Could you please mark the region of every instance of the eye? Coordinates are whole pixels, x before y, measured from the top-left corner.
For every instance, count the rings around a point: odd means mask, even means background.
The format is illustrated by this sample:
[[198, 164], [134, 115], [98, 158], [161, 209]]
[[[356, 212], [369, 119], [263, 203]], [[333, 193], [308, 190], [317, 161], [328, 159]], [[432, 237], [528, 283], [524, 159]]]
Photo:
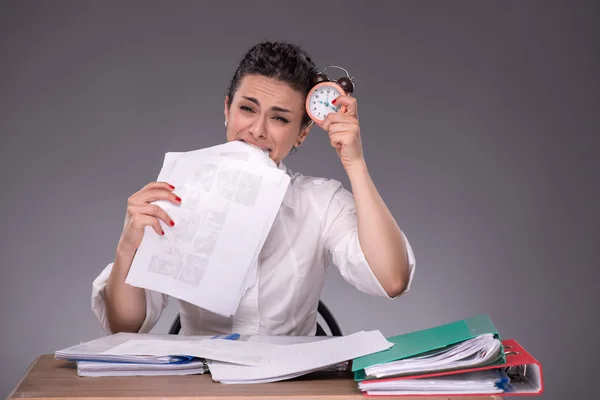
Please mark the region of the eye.
[[253, 112], [253, 109], [247, 106], [244, 105], [240, 106], [240, 108], [242, 111], [250, 112]]
[[274, 117], [274, 119], [284, 123], [285, 124], [289, 123], [289, 119], [288, 121], [287, 119], [283, 117], [277, 116], [278, 117]]

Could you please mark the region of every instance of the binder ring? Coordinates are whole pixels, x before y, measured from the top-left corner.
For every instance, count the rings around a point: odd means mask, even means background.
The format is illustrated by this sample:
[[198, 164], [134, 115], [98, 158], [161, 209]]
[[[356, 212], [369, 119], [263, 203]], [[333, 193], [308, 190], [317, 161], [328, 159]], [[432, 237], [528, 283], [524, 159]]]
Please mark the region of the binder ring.
[[506, 355], [517, 355], [521, 353], [519, 352], [513, 351], [509, 351], [504, 353]]
[[508, 376], [512, 383], [513, 382], [525, 382], [526, 380], [527, 365], [518, 365], [514, 366], [510, 366], [505, 369], [505, 372]]

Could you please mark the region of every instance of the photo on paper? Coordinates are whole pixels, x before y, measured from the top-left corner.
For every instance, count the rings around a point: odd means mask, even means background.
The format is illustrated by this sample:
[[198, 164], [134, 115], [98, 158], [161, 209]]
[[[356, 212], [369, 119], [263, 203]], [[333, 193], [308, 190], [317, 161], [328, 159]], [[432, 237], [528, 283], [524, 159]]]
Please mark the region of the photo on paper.
[[183, 260], [184, 254], [183, 250], [178, 246], [176, 242], [171, 241], [170, 237], [165, 236], [159, 240], [158, 249], [157, 253], [162, 259], [166, 260], [170, 260], [180, 262]]
[[178, 279], [186, 283], [196, 286], [198, 286], [202, 279], [207, 268], [208, 264], [208, 260], [202, 257], [196, 255], [190, 254], [186, 259], [181, 274]]
[[210, 258], [215, 247], [219, 233], [211, 231], [202, 229], [204, 230], [199, 232], [193, 244], [192, 249], [192, 254], [204, 257], [208, 259]]
[[197, 170], [191, 181], [191, 188], [198, 191], [205, 192], [210, 192], [215, 180], [216, 175], [218, 166], [213, 164], [209, 164], [203, 166]]
[[260, 189], [262, 180], [262, 176], [247, 172], [242, 172], [236, 190], [233, 200], [238, 203], [248, 206], [254, 206]]
[[148, 267], [148, 271], [154, 273], [167, 277], [171, 277], [176, 278], [181, 270], [182, 264], [182, 260], [166, 259], [161, 257], [157, 255], [154, 255], [151, 260]]
[[206, 211], [204, 223], [203, 227], [211, 230], [216, 232], [220, 231], [225, 223], [228, 214], [229, 208], [229, 203], [223, 202], [211, 208]]
[[183, 210], [180, 214], [175, 226], [173, 230], [173, 235], [174, 239], [178, 242], [192, 242], [194, 236], [202, 221], [202, 215], [187, 210]]
[[237, 184], [241, 171], [237, 169], [221, 166], [217, 172], [216, 189], [217, 194], [223, 198], [227, 200], [232, 200], [234, 196]]
[[206, 198], [207, 194], [200, 188], [194, 186], [186, 185], [185, 188], [185, 195], [180, 197], [182, 197], [181, 208], [188, 211], [194, 212], [198, 212], [203, 209], [203, 207], [206, 202]]

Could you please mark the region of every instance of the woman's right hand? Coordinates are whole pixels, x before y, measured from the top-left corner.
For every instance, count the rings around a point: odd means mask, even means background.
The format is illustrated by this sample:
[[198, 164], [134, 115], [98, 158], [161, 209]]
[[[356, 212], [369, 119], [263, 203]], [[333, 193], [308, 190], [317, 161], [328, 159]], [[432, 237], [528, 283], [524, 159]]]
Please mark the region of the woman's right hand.
[[149, 203], [159, 200], [167, 200], [177, 205], [181, 203], [181, 199], [173, 192], [174, 187], [165, 182], [151, 182], [133, 195], [128, 200], [127, 211], [123, 230], [118, 245], [118, 250], [133, 254], [141, 244], [144, 232], [145, 226], [151, 226], [158, 235], [165, 235], [159, 223], [159, 219], [169, 226], [174, 226], [174, 222], [168, 214], [162, 208], [157, 205]]

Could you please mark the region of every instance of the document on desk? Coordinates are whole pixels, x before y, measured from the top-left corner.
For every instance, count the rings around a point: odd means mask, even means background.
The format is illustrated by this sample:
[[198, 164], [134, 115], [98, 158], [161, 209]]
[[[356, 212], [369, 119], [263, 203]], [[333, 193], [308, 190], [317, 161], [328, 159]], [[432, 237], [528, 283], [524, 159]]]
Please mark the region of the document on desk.
[[[289, 379], [352, 359], [356, 357], [389, 349], [393, 344], [387, 341], [380, 331], [367, 331], [329, 339], [297, 344], [275, 345], [269, 352], [262, 365], [255, 367], [251, 366], [233, 365], [211, 360], [207, 363], [213, 380], [226, 384], [265, 383]], [[257, 345], [262, 343], [253, 343]]]
[[[271, 350], [277, 346], [264, 343], [255, 343], [243, 341], [216, 339], [211, 336], [192, 336], [160, 334], [118, 333], [69, 347], [55, 352], [55, 358], [77, 361], [106, 362], [125, 362], [145, 365], [154, 364], [180, 364], [192, 362], [195, 358], [212, 359], [234, 364], [258, 366], [262, 364]], [[159, 369], [163, 367], [155, 367]]]
[[265, 359], [270, 353], [275, 346], [265, 344], [251, 343], [244, 341], [203, 339], [199, 340], [177, 341], [153, 340], [131, 340], [107, 350], [102, 354], [116, 356], [153, 356], [157, 357], [178, 356], [187, 356], [220, 361], [235, 364], [253, 366], [260, 366], [265, 363]]
[[421, 356], [416, 356], [396, 361], [374, 365], [369, 367], [365, 368], [365, 372], [369, 377], [376, 378], [382, 378], [390, 376], [396, 376], [412, 374], [471, 368], [493, 364], [499, 362], [503, 354], [503, 349], [501, 341], [492, 334], [483, 334], [476, 337], [426, 354]]
[[130, 341], [161, 341], [165, 342], [186, 341], [198, 341], [206, 339], [210, 339], [210, 336], [192, 336], [161, 334], [149, 334], [120, 332], [115, 334], [105, 336], [55, 351], [55, 358], [60, 359], [78, 361], [84, 361], [111, 362], [115, 361], [145, 364], [167, 364], [182, 361], [188, 357], [175, 357], [168, 355], [155, 356], [153, 355], [118, 355], [110, 354], [110, 350], [123, 344]]
[[77, 361], [77, 376], [88, 377], [127, 376], [172, 376], [204, 374], [207, 370], [204, 360], [193, 360], [186, 363], [156, 364], [130, 363], [118, 362], [109, 362]]
[[274, 221], [290, 182], [290, 177], [270, 159], [267, 152], [235, 140], [226, 144], [184, 153], [167, 153], [157, 180], [168, 182], [176, 187], [174, 191], [182, 200], [178, 205], [162, 200], [154, 202], [166, 211], [175, 222], [174, 228], [161, 223], [165, 236], [158, 235], [151, 227], [146, 227], [143, 240], [136, 254], [126, 280], [130, 285], [167, 294], [226, 317], [235, 313], [244, 293], [256, 283], [258, 268], [258, 256]]

